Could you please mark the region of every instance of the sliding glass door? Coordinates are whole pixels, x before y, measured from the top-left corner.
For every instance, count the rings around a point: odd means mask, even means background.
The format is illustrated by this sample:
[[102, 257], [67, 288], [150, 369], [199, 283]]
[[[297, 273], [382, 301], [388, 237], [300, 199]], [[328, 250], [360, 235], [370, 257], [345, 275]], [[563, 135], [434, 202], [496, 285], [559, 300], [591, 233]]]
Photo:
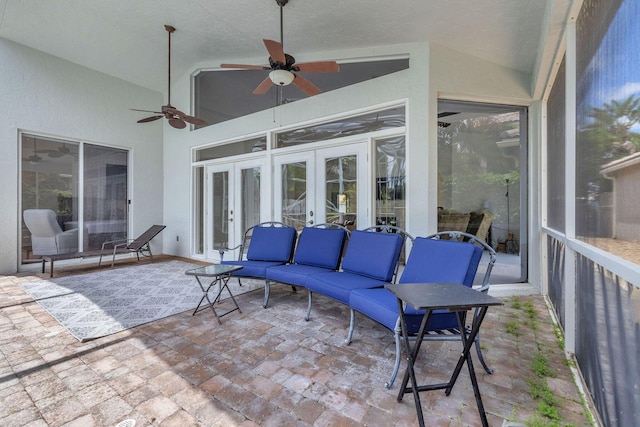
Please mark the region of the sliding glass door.
[[[95, 249], [99, 249], [104, 241], [127, 238], [128, 224], [128, 151], [120, 149], [79, 142], [51, 138], [29, 134], [21, 134], [21, 204], [22, 212], [29, 210], [30, 224], [22, 220], [21, 225], [21, 258], [23, 263], [38, 259], [43, 255]], [[64, 238], [59, 237], [64, 232]]]

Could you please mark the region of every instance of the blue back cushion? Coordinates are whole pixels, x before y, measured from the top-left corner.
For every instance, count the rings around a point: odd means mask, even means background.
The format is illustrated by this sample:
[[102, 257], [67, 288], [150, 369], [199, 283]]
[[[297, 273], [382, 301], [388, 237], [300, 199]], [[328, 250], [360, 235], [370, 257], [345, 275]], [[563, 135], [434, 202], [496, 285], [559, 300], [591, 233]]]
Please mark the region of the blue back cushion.
[[294, 246], [296, 231], [294, 227], [255, 227], [252, 232], [251, 238], [247, 254], [247, 259], [255, 261], [275, 261], [288, 262], [291, 258]]
[[444, 282], [453, 282], [471, 286], [473, 282], [482, 254], [482, 249], [474, 244], [449, 240], [438, 240], [427, 238], [416, 238], [414, 242], [399, 283]]
[[337, 269], [340, 259], [347, 232], [343, 229], [305, 227], [300, 234], [295, 252], [294, 263], [333, 269]]
[[392, 280], [396, 265], [398, 261], [404, 240], [401, 235], [393, 233], [361, 231], [362, 230], [356, 230], [351, 232], [350, 238], [342, 264], [342, 269], [345, 271], [366, 276], [379, 280], [387, 282]]

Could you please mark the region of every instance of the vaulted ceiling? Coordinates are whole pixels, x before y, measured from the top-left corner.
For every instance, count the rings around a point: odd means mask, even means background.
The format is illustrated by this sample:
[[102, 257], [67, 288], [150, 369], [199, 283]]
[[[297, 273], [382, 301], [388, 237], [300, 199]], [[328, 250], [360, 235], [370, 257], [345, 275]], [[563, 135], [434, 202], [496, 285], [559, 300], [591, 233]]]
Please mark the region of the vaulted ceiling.
[[[172, 36], [172, 75], [176, 78], [202, 63], [215, 64], [225, 62], [266, 63], [267, 59], [262, 38], [280, 40], [280, 12], [275, 0], [16, 0], [0, 0], [0, 37], [4, 38], [145, 87], [162, 92], [166, 90], [167, 52], [167, 35], [163, 24], [170, 24], [178, 29]], [[418, 42], [429, 42], [459, 52], [479, 57], [509, 68], [531, 74], [535, 73], [550, 25], [562, 25], [549, 16], [560, 0], [291, 0], [284, 8], [284, 40], [286, 51], [295, 55], [298, 62], [315, 60], [314, 53], [353, 49]], [[347, 58], [331, 58], [339, 61]]]

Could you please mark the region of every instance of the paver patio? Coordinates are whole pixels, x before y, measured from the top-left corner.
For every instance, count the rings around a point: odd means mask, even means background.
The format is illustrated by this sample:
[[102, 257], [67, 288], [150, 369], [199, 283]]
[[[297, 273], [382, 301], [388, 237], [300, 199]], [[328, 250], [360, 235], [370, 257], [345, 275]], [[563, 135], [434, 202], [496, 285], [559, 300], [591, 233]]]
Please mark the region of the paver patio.
[[[0, 426], [113, 426], [126, 419], [136, 419], [136, 426], [389, 426], [418, 425], [412, 398], [407, 395], [401, 403], [396, 400], [400, 378], [389, 391], [383, 387], [393, 365], [394, 345], [390, 332], [359, 315], [352, 345], [344, 345], [349, 319], [348, 308], [317, 295], [311, 320], [305, 322], [306, 291], [293, 292], [289, 286], [273, 285], [269, 309], [262, 309], [262, 291], [241, 295], [237, 300], [243, 310], [224, 317], [220, 326], [208, 310], [193, 316], [188, 312], [81, 344], [17, 286], [20, 281], [36, 279], [37, 273], [0, 277]], [[535, 355], [543, 355], [552, 374], [544, 380], [558, 401], [559, 425], [590, 426], [565, 356], [558, 344], [551, 319], [542, 296], [507, 298], [503, 307], [490, 309], [481, 330], [484, 356], [496, 373], [488, 375], [476, 364], [478, 379], [490, 425], [500, 427], [505, 419], [522, 422], [535, 416], [540, 400], [534, 400], [529, 393], [531, 380], [536, 378], [531, 365]], [[421, 393], [426, 423], [433, 426], [479, 426], [479, 419], [471, 386], [465, 368], [449, 397], [441, 391]], [[416, 366], [419, 379], [445, 381], [459, 353], [459, 343], [425, 343]]]

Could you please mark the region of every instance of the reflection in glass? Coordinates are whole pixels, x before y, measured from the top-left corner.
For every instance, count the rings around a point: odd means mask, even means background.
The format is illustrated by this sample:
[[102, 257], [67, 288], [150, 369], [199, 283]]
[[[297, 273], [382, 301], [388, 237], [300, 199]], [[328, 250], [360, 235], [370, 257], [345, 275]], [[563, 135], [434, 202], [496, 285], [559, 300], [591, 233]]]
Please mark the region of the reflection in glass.
[[[54, 211], [59, 226], [61, 230], [77, 229], [78, 211], [78, 159], [79, 145], [75, 143], [32, 135], [23, 134], [21, 138], [22, 150], [22, 160], [21, 167], [22, 177], [21, 182], [22, 210], [31, 209], [49, 209]], [[39, 258], [33, 255], [31, 233], [22, 220], [21, 235], [22, 261]]]
[[84, 205], [84, 249], [100, 249], [104, 241], [119, 240], [127, 240], [128, 197], [127, 193], [128, 155], [126, 150], [117, 149], [90, 144], [84, 144]]
[[325, 178], [326, 191], [325, 214], [326, 222], [331, 223], [338, 223], [350, 229], [356, 229], [357, 225], [356, 221], [357, 217], [357, 156], [354, 155], [331, 158], [326, 159], [325, 164], [326, 175]]
[[204, 199], [205, 192], [204, 167], [196, 167], [194, 170], [194, 244], [194, 254], [204, 254]]
[[229, 247], [228, 236], [229, 212], [228, 198], [229, 180], [227, 171], [215, 172], [212, 175], [212, 205], [213, 213], [212, 218], [213, 248]]
[[300, 232], [306, 223], [307, 180], [306, 175], [306, 162], [295, 162], [297, 163], [282, 164], [282, 222], [286, 224], [294, 227]]
[[405, 170], [406, 166], [405, 145], [405, 135], [375, 140], [375, 150], [376, 162], [375, 166], [376, 186], [376, 202], [375, 211], [376, 225], [391, 225], [405, 228], [405, 210], [406, 206], [405, 187]]
[[278, 133], [275, 136], [275, 148], [279, 148], [327, 140], [337, 138], [355, 135], [365, 134], [385, 129], [395, 128], [405, 126], [405, 107], [403, 105], [379, 111], [371, 112], [352, 117], [339, 119], [331, 122], [319, 124]]
[[266, 150], [266, 145], [267, 139], [266, 134], [258, 137], [230, 143], [197, 149], [195, 153], [195, 161], [202, 161], [222, 158], [239, 155], [262, 151]]
[[633, 0], [602, 2], [589, 0], [584, 2], [577, 28], [577, 124], [576, 143], [577, 147], [576, 194], [576, 231], [577, 237], [595, 246], [635, 263], [640, 263], [640, 200], [637, 189], [640, 184], [640, 88], [638, 74], [640, 67], [640, 28], [636, 18], [640, 13], [640, 2]]
[[255, 167], [256, 168], [243, 169], [241, 173], [242, 187], [241, 195], [242, 199], [242, 219], [241, 230], [247, 230], [248, 228], [260, 223], [260, 184], [261, 168]]

